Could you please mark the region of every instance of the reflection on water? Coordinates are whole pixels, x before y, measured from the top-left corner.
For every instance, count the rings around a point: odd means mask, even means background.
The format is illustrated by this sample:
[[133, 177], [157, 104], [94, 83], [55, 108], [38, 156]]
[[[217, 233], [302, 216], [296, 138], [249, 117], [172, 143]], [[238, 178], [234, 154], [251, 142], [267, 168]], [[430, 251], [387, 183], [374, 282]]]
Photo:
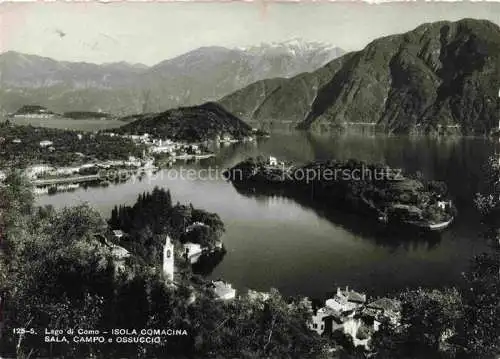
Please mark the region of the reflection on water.
[[221, 263], [225, 256], [226, 251], [216, 251], [216, 252], [209, 254], [201, 256], [197, 262], [192, 265], [193, 272], [200, 275], [207, 276], [211, 274], [217, 266]]
[[372, 162], [380, 162], [412, 172], [421, 171], [425, 177], [446, 181], [459, 212], [457, 219], [449, 231], [437, 237], [413, 238], [406, 235], [379, 232], [356, 215], [335, 212], [334, 208], [315, 208], [305, 202], [274, 196], [250, 196], [240, 193], [229, 183], [220, 177], [209, 180], [178, 178], [161, 171], [155, 176], [148, 175], [141, 179], [122, 184], [39, 197], [39, 202], [61, 206], [83, 201], [89, 202], [108, 216], [112, 207], [118, 203], [132, 204], [139, 194], [156, 186], [169, 187], [175, 201], [188, 202], [219, 214], [226, 224], [226, 233], [223, 238], [227, 253], [210, 275], [214, 278], [224, 278], [239, 288], [248, 287], [263, 291], [275, 286], [286, 294], [303, 294], [315, 297], [321, 296], [335, 285], [349, 285], [377, 295], [407, 287], [424, 286], [440, 286], [460, 283], [461, 275], [472, 255], [482, 252], [486, 247], [478, 217], [472, 206], [472, 195], [482, 188], [482, 166], [498, 145], [483, 139], [440, 139], [376, 136], [323, 136], [297, 133], [276, 133], [270, 138], [256, 142], [220, 146], [218, 157], [184, 165], [177, 161], [173, 168], [185, 167], [194, 169], [227, 168], [250, 156], [267, 155], [301, 163], [316, 159], [336, 158], [341, 159], [355, 158]]
[[[436, 232], [425, 232], [413, 230], [407, 231], [403, 233], [401, 228], [388, 228], [382, 225], [373, 218], [363, 218], [357, 213], [341, 211], [330, 204], [321, 204], [316, 201], [312, 201], [305, 197], [296, 195], [290, 198], [305, 210], [313, 210], [320, 217], [329, 221], [336, 226], [344, 229], [356, 235], [367, 239], [378, 245], [392, 249], [403, 248], [408, 250], [417, 249], [431, 250], [437, 246], [440, 242], [442, 233]], [[235, 187], [236, 191], [240, 194], [268, 204], [283, 199], [286, 194], [282, 195], [273, 195], [268, 193], [256, 192], [251, 189], [247, 189], [240, 187]], [[400, 240], [402, 235], [404, 235], [404, 240]]]

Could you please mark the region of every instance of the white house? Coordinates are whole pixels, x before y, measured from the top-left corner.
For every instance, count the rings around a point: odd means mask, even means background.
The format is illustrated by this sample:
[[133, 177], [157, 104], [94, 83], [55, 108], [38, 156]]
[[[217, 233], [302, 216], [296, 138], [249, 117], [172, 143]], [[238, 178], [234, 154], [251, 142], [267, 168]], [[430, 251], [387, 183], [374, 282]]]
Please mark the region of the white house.
[[194, 229], [198, 227], [203, 227], [208, 226], [205, 223], [201, 222], [194, 222], [186, 228], [185, 232], [188, 233], [192, 231]]
[[120, 246], [116, 245], [111, 245], [111, 253], [113, 257], [115, 265], [116, 265], [117, 269], [124, 269], [125, 265], [126, 259], [130, 257], [130, 252], [124, 248]]
[[312, 320], [310, 324], [310, 329], [315, 331], [320, 335], [327, 331], [332, 332], [339, 329], [343, 329], [348, 319], [353, 317], [356, 309], [362, 306], [366, 301], [366, 295], [350, 290], [346, 287], [345, 291], [337, 287], [337, 292], [333, 298], [330, 298], [325, 301], [325, 306], [317, 310], [312, 316]]
[[124, 232], [121, 230], [113, 230], [113, 234], [115, 238], [119, 239], [123, 237], [124, 236]]
[[166, 144], [166, 145], [153, 146], [150, 148], [150, 152], [153, 153], [173, 153], [175, 150], [175, 145], [170, 144]]
[[48, 147], [53, 145], [53, 141], [45, 140], [41, 141], [40, 141], [39, 145], [41, 146], [39, 147]]
[[340, 317], [340, 313], [329, 307], [322, 307], [313, 314], [311, 322], [309, 325], [310, 329], [316, 332], [321, 335], [325, 332], [326, 328], [326, 323], [325, 319], [329, 317], [336, 318]]
[[268, 160], [268, 164], [271, 166], [277, 166], [278, 164], [277, 158], [272, 156], [269, 156]]
[[26, 171], [26, 175], [30, 178], [36, 178], [37, 176], [45, 174], [54, 171], [55, 169], [54, 167], [44, 164], [40, 164], [38, 165], [33, 165], [27, 168]]
[[79, 172], [80, 168], [81, 167], [62, 167], [56, 169], [55, 172], [58, 175], [71, 175]]
[[337, 287], [337, 292], [335, 296], [325, 301], [326, 306], [340, 312], [344, 312], [351, 311], [362, 306], [366, 301], [366, 295], [350, 290], [346, 287], [345, 291]]
[[312, 315], [311, 320], [308, 324], [309, 328], [319, 334], [330, 333], [340, 330], [345, 334], [351, 337], [355, 346], [362, 346], [368, 349], [368, 343], [374, 332], [378, 330], [383, 319], [386, 318], [394, 325], [398, 325], [400, 320], [401, 302], [388, 298], [380, 298], [366, 305], [366, 295], [350, 290], [346, 287], [345, 291], [338, 288], [335, 296], [325, 302], [325, 306], [319, 309]]
[[438, 207], [442, 209], [443, 210], [445, 210], [451, 207], [451, 201], [447, 201], [439, 200], [437, 203]]
[[191, 264], [196, 263], [199, 259], [203, 252], [203, 250], [200, 244], [188, 242], [183, 245], [184, 250], [184, 254]]
[[236, 291], [232, 286], [231, 284], [220, 280], [216, 281], [213, 281], [212, 284], [214, 288], [214, 292], [218, 299], [223, 300], [231, 300], [235, 298], [236, 296]]

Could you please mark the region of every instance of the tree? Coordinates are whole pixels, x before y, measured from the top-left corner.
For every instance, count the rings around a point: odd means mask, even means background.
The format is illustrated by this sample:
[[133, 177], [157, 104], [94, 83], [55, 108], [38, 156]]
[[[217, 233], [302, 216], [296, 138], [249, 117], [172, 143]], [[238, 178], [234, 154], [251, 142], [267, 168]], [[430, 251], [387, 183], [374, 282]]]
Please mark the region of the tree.
[[375, 335], [373, 342], [374, 350], [380, 358], [394, 358], [412, 355], [416, 357], [430, 357], [448, 353], [455, 353], [457, 349], [454, 342], [459, 330], [457, 326], [463, 318], [463, 302], [460, 294], [457, 289], [433, 290], [419, 288], [415, 290], [406, 290], [399, 295], [402, 303], [402, 309], [400, 325], [396, 327], [392, 326], [387, 323], [383, 324], [380, 332]]
[[463, 332], [461, 337], [466, 357], [479, 357], [484, 358], [493, 357], [500, 353], [500, 256], [497, 248], [493, 253], [480, 255], [474, 259], [471, 268], [466, 274], [467, 286], [468, 290], [464, 291], [465, 307], [465, 314]]

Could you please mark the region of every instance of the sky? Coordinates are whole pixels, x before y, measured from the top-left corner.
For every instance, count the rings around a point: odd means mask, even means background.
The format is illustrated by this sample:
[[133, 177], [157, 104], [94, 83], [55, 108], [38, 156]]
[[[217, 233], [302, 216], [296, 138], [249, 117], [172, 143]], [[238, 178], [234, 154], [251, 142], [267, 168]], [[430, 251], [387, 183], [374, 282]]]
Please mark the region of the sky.
[[368, 43], [378, 37], [408, 31], [423, 23], [441, 20], [457, 20], [465, 17], [487, 19], [500, 25], [500, 2], [408, 2], [375, 4], [362, 2], [314, 2], [309, 0], [293, 2], [272, 2], [267, 0], [241, 2], [190, 2], [94, 2], [0, 3], [0, 53], [11, 50], [54, 58], [60, 60], [103, 63], [124, 61], [151, 65], [203, 46], [245, 47], [262, 43], [285, 41], [292, 38], [324, 42], [350, 51], [362, 49]]

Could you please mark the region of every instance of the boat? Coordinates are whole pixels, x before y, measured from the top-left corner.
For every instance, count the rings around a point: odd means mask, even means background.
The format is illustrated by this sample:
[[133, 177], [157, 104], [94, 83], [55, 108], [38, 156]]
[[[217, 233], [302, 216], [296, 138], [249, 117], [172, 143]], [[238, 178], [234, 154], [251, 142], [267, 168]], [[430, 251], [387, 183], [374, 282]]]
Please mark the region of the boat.
[[446, 229], [450, 226], [454, 219], [453, 215], [447, 220], [436, 223], [434, 223], [424, 220], [389, 220], [388, 222], [380, 221], [380, 222], [394, 226], [404, 228], [415, 228], [418, 230], [426, 232], [437, 232], [442, 231]]
[[454, 219], [453, 215], [448, 221], [444, 221], [439, 223], [432, 224], [428, 224], [428, 226], [427, 226], [430, 231], [438, 231], [446, 229], [453, 221]]

